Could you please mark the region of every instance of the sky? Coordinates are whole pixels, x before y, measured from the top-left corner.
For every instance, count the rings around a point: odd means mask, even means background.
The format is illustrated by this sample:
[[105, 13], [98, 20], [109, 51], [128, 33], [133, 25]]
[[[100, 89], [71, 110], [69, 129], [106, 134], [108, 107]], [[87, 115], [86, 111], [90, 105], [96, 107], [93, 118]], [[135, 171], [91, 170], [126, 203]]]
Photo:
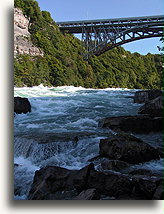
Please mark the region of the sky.
[[[37, 0], [41, 9], [41, 10], [45, 10], [50, 12], [52, 17], [56, 22], [63, 21], [68, 21], [100, 19], [120, 18], [125, 17], [149, 16], [158, 15], [163, 15], [164, 4], [162, 0]], [[133, 52], [138, 52], [144, 55], [148, 53], [159, 53], [157, 46], [162, 46], [162, 43], [158, 40], [161, 38], [157, 37], [158, 38], [141, 39], [143, 40], [135, 41], [122, 46], [127, 50]]]

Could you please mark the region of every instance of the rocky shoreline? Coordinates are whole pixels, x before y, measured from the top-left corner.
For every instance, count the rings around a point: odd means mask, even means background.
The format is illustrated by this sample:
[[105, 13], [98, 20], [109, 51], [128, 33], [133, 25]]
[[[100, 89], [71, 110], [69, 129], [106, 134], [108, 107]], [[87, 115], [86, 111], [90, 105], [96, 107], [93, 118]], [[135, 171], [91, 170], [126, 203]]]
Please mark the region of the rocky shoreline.
[[[36, 171], [28, 197], [29, 200], [107, 200], [160, 200], [164, 199], [163, 194], [163, 175], [161, 174], [155, 173], [150, 170], [146, 169], [131, 170], [125, 173], [127, 168], [132, 165], [142, 163], [153, 160], [158, 160], [163, 157], [163, 150], [153, 147], [142, 140], [134, 136], [137, 133], [163, 132], [163, 96], [161, 91], [155, 90], [149, 90], [147, 91], [137, 91], [134, 98], [134, 102], [140, 103], [144, 103], [139, 110], [138, 115], [132, 116], [124, 116], [105, 118], [100, 121], [99, 126], [101, 128], [112, 129], [117, 133], [112, 137], [100, 140], [99, 149], [99, 156], [88, 160], [88, 165], [80, 170], [70, 170], [65, 168], [53, 166], [47, 166]], [[26, 113], [31, 111], [31, 106], [27, 98], [14, 98], [14, 113]], [[100, 163], [95, 168], [96, 163]]]

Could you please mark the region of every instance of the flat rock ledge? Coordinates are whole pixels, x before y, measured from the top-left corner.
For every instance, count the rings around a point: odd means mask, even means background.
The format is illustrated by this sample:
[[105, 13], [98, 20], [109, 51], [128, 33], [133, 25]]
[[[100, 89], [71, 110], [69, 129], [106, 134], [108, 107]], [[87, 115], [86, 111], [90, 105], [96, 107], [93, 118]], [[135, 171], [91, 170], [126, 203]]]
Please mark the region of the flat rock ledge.
[[113, 129], [111, 130], [118, 131], [132, 132], [137, 133], [143, 133], [158, 132], [163, 131], [163, 117], [152, 117], [149, 115], [137, 115], [133, 116], [125, 116], [111, 117], [105, 118], [101, 121], [99, 123], [99, 127]]

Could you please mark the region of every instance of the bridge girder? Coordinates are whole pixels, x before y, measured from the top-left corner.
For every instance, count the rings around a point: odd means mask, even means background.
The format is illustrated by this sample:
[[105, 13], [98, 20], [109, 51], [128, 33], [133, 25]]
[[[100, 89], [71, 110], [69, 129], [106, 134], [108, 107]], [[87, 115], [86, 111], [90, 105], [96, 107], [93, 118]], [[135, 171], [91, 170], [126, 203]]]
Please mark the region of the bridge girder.
[[85, 47], [85, 53], [83, 53], [85, 59], [87, 59], [93, 55], [100, 55], [106, 51], [111, 49], [129, 42], [135, 41], [141, 39], [155, 37], [163, 37], [163, 32], [164, 16], [152, 16], [150, 17], [124, 18], [120, 19], [98, 20], [79, 21], [75, 22], [67, 22], [57, 23], [61, 31], [64, 31], [70, 33], [81, 33], [82, 37], [82, 41]]

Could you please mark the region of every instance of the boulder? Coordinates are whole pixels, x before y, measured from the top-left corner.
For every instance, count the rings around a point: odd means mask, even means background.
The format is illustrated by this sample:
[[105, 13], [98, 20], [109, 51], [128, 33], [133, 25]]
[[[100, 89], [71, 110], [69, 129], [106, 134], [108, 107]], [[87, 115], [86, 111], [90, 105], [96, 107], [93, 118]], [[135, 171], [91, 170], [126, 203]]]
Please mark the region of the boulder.
[[151, 100], [155, 99], [157, 97], [162, 95], [162, 91], [160, 90], [145, 90], [143, 91], [139, 91], [135, 92], [134, 98], [134, 102], [137, 103], [142, 104], [140, 103], [144, 103]]
[[100, 195], [96, 189], [90, 189], [82, 191], [79, 195], [74, 198], [74, 200], [99, 200], [100, 199]]
[[152, 116], [153, 117], [163, 117], [163, 95], [160, 96], [152, 100], [147, 102], [142, 106], [139, 109], [138, 113], [141, 114], [147, 114]]
[[154, 194], [152, 199], [155, 200], [164, 200], [164, 192], [163, 185], [163, 181], [161, 181], [157, 187]]
[[33, 183], [30, 190], [28, 198], [31, 200], [44, 200], [49, 199], [49, 195], [50, 195], [56, 192], [61, 191], [77, 189], [81, 191], [87, 188], [87, 177], [89, 172], [93, 166], [93, 164], [91, 164], [79, 170], [69, 170], [64, 168], [53, 166], [48, 166], [39, 170], [35, 172]]
[[[53, 166], [48, 166], [39, 170], [35, 172], [34, 180], [29, 193], [28, 199], [33, 200], [46, 200], [52, 198], [52, 195], [60, 191], [68, 191], [77, 190], [81, 194], [75, 199], [82, 200], [82, 198], [87, 198], [84, 200], [90, 200], [94, 198], [98, 199], [100, 194], [117, 197], [123, 194], [129, 194], [132, 189], [132, 184], [128, 176], [118, 173], [110, 172], [106, 174], [99, 172], [94, 169], [94, 165], [92, 163], [80, 170], [69, 170], [64, 168]], [[88, 190], [93, 189], [95, 190]]]
[[121, 131], [138, 133], [142, 133], [157, 132], [163, 131], [163, 118], [161, 117], [156, 117], [154, 118], [148, 115], [136, 115], [134, 116], [124, 116], [112, 117], [106, 118], [101, 121], [100, 120], [99, 126], [103, 128], [109, 128], [114, 130], [115, 131]]
[[14, 112], [18, 114], [24, 113], [31, 112], [31, 105], [28, 99], [27, 98], [15, 97], [14, 98]]
[[[137, 175], [133, 177], [132, 178], [132, 182], [134, 185], [134, 190], [133, 188], [134, 193], [140, 197], [140, 198], [150, 200], [154, 198], [155, 197], [160, 197], [161, 194], [158, 195], [157, 191], [161, 192], [161, 187], [158, 186], [162, 183], [162, 179], [154, 176], [151, 177], [143, 175], [137, 176]], [[158, 189], [159, 187], [159, 191]]]
[[99, 153], [101, 157], [106, 157], [110, 159], [120, 160], [132, 164], [140, 163], [152, 160], [153, 159], [159, 159], [160, 157], [159, 151], [153, 147], [139, 139], [131, 135], [125, 134], [117, 134], [117, 135], [111, 138], [105, 139], [101, 139], [100, 142], [99, 146], [100, 150]]
[[119, 171], [130, 166], [129, 164], [123, 161], [117, 160], [109, 160], [105, 159], [107, 160], [103, 160], [100, 165], [102, 166], [100, 167], [104, 170], [108, 170]]
[[132, 189], [133, 189], [131, 181], [129, 177], [129, 176], [121, 174], [121, 173], [112, 172], [110, 171], [105, 173], [96, 171], [97, 170], [91, 170], [90, 174], [88, 178], [88, 186], [91, 188], [95, 188], [99, 193], [103, 195], [115, 197], [116, 198], [120, 196], [121, 195], [127, 194], [131, 194]]

